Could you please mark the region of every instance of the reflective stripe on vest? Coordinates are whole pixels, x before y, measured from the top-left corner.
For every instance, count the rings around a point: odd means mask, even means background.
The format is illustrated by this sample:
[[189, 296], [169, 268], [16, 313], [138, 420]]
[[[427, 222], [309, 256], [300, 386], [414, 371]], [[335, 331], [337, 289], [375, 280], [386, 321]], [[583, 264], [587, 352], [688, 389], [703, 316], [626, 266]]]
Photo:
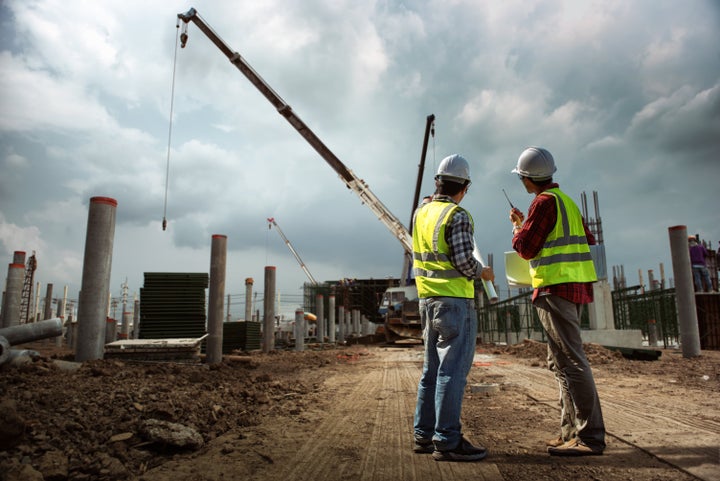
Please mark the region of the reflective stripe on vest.
[[576, 204], [566, 195], [558, 189], [554, 188], [541, 193], [553, 196], [557, 207], [557, 220], [555, 225], [538, 255], [530, 261], [530, 272], [532, 279], [532, 286], [536, 287], [575, 282], [595, 282], [597, 278], [585, 233], [580, 212]]
[[451, 297], [474, 298], [474, 282], [455, 269], [450, 260], [450, 250], [445, 238], [445, 229], [454, 214], [460, 207], [456, 204], [449, 202], [433, 201], [416, 210], [413, 237], [413, 266], [419, 297], [423, 298], [432, 297]]

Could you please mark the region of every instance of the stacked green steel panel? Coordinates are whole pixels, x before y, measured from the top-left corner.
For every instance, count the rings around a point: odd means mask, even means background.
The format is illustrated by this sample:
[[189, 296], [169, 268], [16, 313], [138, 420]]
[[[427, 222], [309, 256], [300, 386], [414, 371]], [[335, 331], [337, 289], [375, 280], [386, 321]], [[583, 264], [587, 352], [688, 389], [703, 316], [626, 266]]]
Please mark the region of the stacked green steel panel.
[[246, 351], [253, 350], [257, 350], [261, 348], [261, 331], [259, 322], [246, 322], [227, 322], [223, 323], [223, 341], [222, 350], [223, 354], [228, 354], [235, 350], [242, 350]]
[[206, 290], [210, 278], [207, 273], [177, 273], [145, 272], [144, 277], [144, 286], [140, 290], [140, 322], [139, 339], [200, 338], [206, 333]]

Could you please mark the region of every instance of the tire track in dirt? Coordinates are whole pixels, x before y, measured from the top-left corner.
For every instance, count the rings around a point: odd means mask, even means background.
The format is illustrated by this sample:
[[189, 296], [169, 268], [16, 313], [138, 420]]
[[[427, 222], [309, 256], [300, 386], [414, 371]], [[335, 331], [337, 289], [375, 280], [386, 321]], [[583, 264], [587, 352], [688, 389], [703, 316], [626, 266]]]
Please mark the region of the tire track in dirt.
[[[600, 398], [608, 434], [627, 444], [634, 446], [674, 466], [703, 480], [717, 480], [720, 467], [720, 423], [691, 415], [693, 411], [702, 413], [702, 407], [696, 406], [692, 409], [688, 406], [655, 406], [647, 399], [651, 394], [630, 399], [626, 390], [612, 387], [599, 385]], [[491, 364], [486, 372], [503, 376], [513, 384], [520, 386], [533, 399], [559, 410], [556, 385], [553, 375], [549, 371], [512, 363], [499, 365]]]
[[303, 443], [282, 470], [278, 479], [297, 480], [390, 481], [409, 481], [474, 479], [480, 481], [502, 481], [502, 476], [493, 462], [469, 463], [438, 463], [429, 455], [419, 455], [412, 452], [412, 422], [421, 358], [416, 351], [388, 349], [374, 359], [365, 360], [357, 363], [352, 373], [329, 377], [325, 384], [335, 392], [332, 402], [333, 406], [311, 433], [312, 441]]

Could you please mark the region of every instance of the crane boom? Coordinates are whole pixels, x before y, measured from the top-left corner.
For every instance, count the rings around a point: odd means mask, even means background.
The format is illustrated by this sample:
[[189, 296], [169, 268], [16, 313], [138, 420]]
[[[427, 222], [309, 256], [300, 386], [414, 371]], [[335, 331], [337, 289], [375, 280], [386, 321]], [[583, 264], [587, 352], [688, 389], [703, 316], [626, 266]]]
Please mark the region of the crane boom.
[[[292, 109], [267, 83], [248, 63], [239, 53], [235, 52], [207, 25], [193, 7], [187, 12], [178, 14], [178, 18], [186, 25], [191, 21], [197, 25], [200, 29], [267, 99], [278, 111], [337, 173], [342, 181], [359, 197], [362, 202], [370, 208], [377, 217], [401, 243], [406, 252], [412, 253], [412, 239], [408, 230], [400, 221], [375, 195], [364, 181], [356, 176], [317, 136], [300, 118]], [[187, 34], [184, 30], [181, 36], [181, 48], [185, 47], [187, 40]]]
[[[183, 31], [180, 38], [181, 42], [181, 48], [185, 48], [188, 38], [186, 27], [192, 21], [211, 40], [240, 72], [257, 88], [276, 109], [298, 132], [335, 171], [346, 185], [352, 191], [360, 198], [361, 202], [369, 207], [377, 217], [400, 242], [406, 253], [412, 256], [412, 237], [409, 231], [402, 223], [375, 195], [364, 181], [356, 176], [317, 136], [300, 118], [293, 110], [248, 63], [239, 53], [232, 50], [199, 15], [195, 7], [184, 13], [177, 14], [178, 19], [183, 21]], [[493, 284], [488, 281], [482, 281], [490, 300], [498, 300]], [[481, 264], [486, 265], [476, 248], [475, 256]]]
[[305, 273], [314, 286], [319, 284], [312, 275], [308, 269], [283, 232], [274, 219], [275, 218], [266, 218], [269, 224], [268, 228], [274, 226], [281, 237], [291, 252], [294, 256]]

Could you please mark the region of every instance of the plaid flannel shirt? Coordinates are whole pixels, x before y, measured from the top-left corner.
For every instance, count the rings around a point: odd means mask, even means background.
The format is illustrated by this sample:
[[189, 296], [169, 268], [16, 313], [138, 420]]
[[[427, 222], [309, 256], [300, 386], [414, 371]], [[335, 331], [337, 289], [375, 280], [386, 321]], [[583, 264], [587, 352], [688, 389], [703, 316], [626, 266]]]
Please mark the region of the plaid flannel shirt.
[[[450, 249], [450, 260], [455, 269], [470, 279], [477, 279], [481, 277], [482, 267], [478, 260], [473, 256], [474, 244], [474, 231], [473, 226], [467, 213], [463, 210], [459, 209], [453, 215], [445, 230], [445, 239]], [[433, 201], [448, 202], [454, 202], [450, 197], [441, 195], [434, 197]]]

